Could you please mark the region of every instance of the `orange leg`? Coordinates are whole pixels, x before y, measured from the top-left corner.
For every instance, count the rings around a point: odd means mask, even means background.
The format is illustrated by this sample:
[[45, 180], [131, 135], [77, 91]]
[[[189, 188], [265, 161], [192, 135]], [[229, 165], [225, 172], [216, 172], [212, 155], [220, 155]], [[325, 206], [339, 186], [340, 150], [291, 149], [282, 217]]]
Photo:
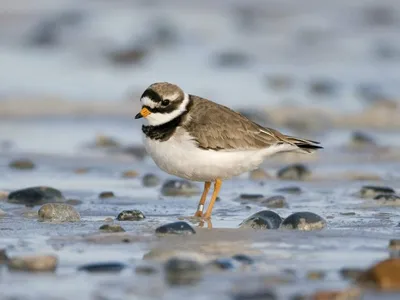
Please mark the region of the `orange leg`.
[[200, 200], [198, 206], [198, 208], [194, 216], [197, 217], [202, 217], [203, 215], [204, 205], [211, 185], [211, 182], [205, 182], [204, 185], [204, 189]]
[[214, 186], [214, 190], [211, 198], [210, 203], [204, 216], [205, 219], [209, 219], [211, 216], [213, 208], [214, 205], [217, 197], [219, 193], [220, 189], [222, 185], [222, 180], [218, 179], [216, 179]]

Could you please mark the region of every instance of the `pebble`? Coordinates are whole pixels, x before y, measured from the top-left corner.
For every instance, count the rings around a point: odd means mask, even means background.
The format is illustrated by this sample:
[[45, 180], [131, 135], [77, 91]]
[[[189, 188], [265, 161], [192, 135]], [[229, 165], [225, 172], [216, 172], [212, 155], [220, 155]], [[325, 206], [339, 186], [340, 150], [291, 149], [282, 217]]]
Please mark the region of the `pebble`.
[[386, 194], [395, 194], [395, 192], [392, 188], [388, 187], [380, 186], [363, 186], [360, 191], [360, 196], [363, 198], [373, 198], [379, 195]]
[[272, 177], [264, 170], [259, 168], [254, 170], [253, 170], [249, 172], [249, 177], [250, 179], [255, 181], [268, 179]]
[[143, 45], [132, 45], [123, 49], [117, 49], [108, 54], [108, 59], [114, 64], [120, 66], [128, 66], [133, 64], [137, 64], [143, 61], [149, 54], [149, 52], [147, 48]]
[[125, 231], [120, 225], [116, 224], [105, 224], [99, 227], [100, 232], [101, 231], [106, 232], [125, 232]]
[[75, 222], [80, 221], [80, 216], [76, 209], [72, 206], [67, 204], [61, 203], [49, 203], [42, 205], [38, 212], [39, 220], [43, 221], [66, 222]]
[[186, 235], [194, 234], [196, 233], [194, 229], [187, 223], [182, 221], [178, 221], [178, 222], [169, 223], [161, 226], [156, 229], [156, 234], [167, 234]]
[[357, 281], [360, 285], [368, 287], [374, 287], [384, 291], [400, 291], [400, 258], [390, 258], [379, 262], [368, 269], [359, 277]]
[[400, 249], [400, 239], [391, 239], [389, 242], [389, 248], [390, 250], [394, 250], [399, 251]]
[[7, 263], [9, 259], [8, 257], [5, 249], [0, 249], [0, 265]]
[[315, 95], [318, 96], [332, 96], [337, 91], [338, 87], [338, 83], [332, 80], [328, 79], [317, 79], [310, 82], [309, 89], [310, 93]]
[[135, 273], [143, 275], [152, 275], [158, 272], [158, 271], [155, 267], [146, 265], [142, 266], [137, 266], [135, 269]]
[[230, 259], [219, 258], [214, 260], [209, 263], [208, 262], [208, 266], [214, 269], [221, 270], [230, 270], [235, 269], [235, 266], [232, 260]]
[[13, 161], [12, 160], [9, 164], [9, 167], [13, 169], [24, 170], [31, 170], [35, 168], [35, 165], [31, 160], [27, 159], [18, 159]]
[[57, 266], [58, 260], [57, 256], [49, 255], [36, 255], [34, 256], [16, 256], [11, 258], [7, 261], [7, 265], [9, 270], [17, 271], [34, 272], [54, 272]]
[[310, 280], [320, 280], [324, 279], [326, 274], [324, 273], [326, 272], [320, 271], [309, 271], [307, 274], [307, 279]]
[[287, 208], [288, 206], [288, 205], [284, 196], [278, 195], [274, 196], [272, 196], [262, 201], [260, 203], [268, 208]]
[[154, 187], [159, 185], [161, 181], [159, 177], [157, 175], [153, 174], [146, 174], [142, 179], [142, 185], [146, 187]]
[[273, 90], [278, 91], [288, 90], [293, 87], [294, 83], [294, 78], [290, 77], [289, 75], [273, 74], [266, 77], [267, 85], [268, 83], [269, 88]]
[[282, 228], [291, 229], [295, 229], [307, 231], [314, 230], [322, 229], [326, 226], [326, 222], [323, 218], [316, 214], [311, 212], [297, 212], [290, 215], [283, 221], [281, 226]]
[[56, 189], [50, 187], [44, 186], [37, 187], [31, 187], [11, 192], [8, 196], [8, 203], [24, 204], [27, 206], [41, 205], [46, 203], [63, 202], [66, 200], [60, 191]]
[[266, 229], [278, 229], [282, 221], [282, 218], [276, 213], [272, 211], [268, 210], [264, 210], [256, 213], [251, 216], [242, 222], [239, 226], [241, 228]]
[[90, 169], [88, 168], [77, 168], [79, 169], [75, 169], [74, 172], [76, 174], [84, 174], [88, 173]]
[[197, 282], [202, 278], [203, 270], [203, 266], [197, 262], [193, 260], [180, 258], [171, 258], [165, 263], [164, 268], [165, 272], [166, 280], [170, 285], [191, 285]]
[[115, 273], [120, 272], [127, 267], [125, 264], [118, 262], [104, 262], [99, 263], [92, 263], [84, 265], [78, 267], [78, 271], [83, 271], [93, 273]]
[[125, 210], [118, 214], [117, 219], [117, 220], [122, 221], [137, 221], [145, 219], [145, 215], [139, 210]]
[[84, 202], [83, 201], [76, 199], [69, 199], [64, 203], [74, 206], [80, 205]]
[[123, 177], [121, 178], [134, 178], [138, 176], [139, 175], [136, 171], [132, 170], [127, 170], [129, 171], [124, 171], [121, 176]]
[[165, 182], [162, 187], [161, 190], [162, 195], [167, 196], [187, 196], [198, 195], [200, 192], [198, 186], [186, 180], [180, 180], [170, 179]]
[[114, 138], [103, 135], [97, 135], [95, 141], [95, 146], [101, 148], [120, 147], [120, 143], [115, 140]]
[[244, 264], [248, 264], [249, 265], [254, 263], [254, 260], [250, 257], [246, 255], [242, 254], [237, 254], [233, 256], [232, 255], [232, 260], [233, 259], [239, 262]]
[[228, 67], [243, 67], [249, 64], [250, 60], [250, 58], [247, 54], [240, 52], [229, 51], [225, 51], [215, 55], [214, 58], [215, 64], [219, 67], [227, 68]]
[[359, 276], [363, 273], [363, 271], [362, 269], [352, 268], [342, 268], [339, 272], [343, 279], [350, 280], [357, 280]]
[[391, 203], [400, 202], [400, 196], [399, 196], [395, 194], [379, 194], [373, 198], [374, 200], [379, 201], [384, 203], [386, 202]]
[[240, 194], [239, 196], [239, 200], [248, 200], [250, 201], [257, 202], [261, 201], [265, 199], [265, 196], [261, 194]]
[[241, 291], [235, 292], [232, 296], [231, 300], [275, 300], [279, 299], [273, 290], [268, 288], [269, 287], [265, 287], [261, 289], [253, 289], [245, 291]]
[[365, 133], [358, 131], [354, 132], [353, 131], [350, 142], [350, 147], [358, 149], [359, 148], [371, 147], [371, 146], [375, 147], [377, 144], [373, 138]]
[[310, 177], [311, 176], [311, 172], [305, 165], [299, 164], [292, 164], [281, 169], [277, 172], [277, 176], [279, 179], [286, 180], [304, 180]]
[[302, 191], [300, 187], [294, 186], [288, 186], [290, 187], [285, 187], [276, 189], [277, 192], [285, 193], [290, 194], [298, 194], [302, 193]]
[[99, 199], [100, 198], [102, 199], [115, 197], [114, 193], [111, 191], [103, 191], [105, 192], [101, 192], [99, 195]]

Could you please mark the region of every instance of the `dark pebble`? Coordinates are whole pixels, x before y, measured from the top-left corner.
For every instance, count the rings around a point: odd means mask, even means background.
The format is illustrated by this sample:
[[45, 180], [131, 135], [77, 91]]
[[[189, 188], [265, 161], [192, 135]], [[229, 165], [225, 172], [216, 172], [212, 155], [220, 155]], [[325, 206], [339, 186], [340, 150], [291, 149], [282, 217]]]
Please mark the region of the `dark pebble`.
[[24, 204], [27, 206], [32, 206], [44, 204], [46, 203], [63, 202], [66, 200], [60, 191], [56, 189], [50, 187], [44, 186], [38, 187], [31, 187], [19, 190], [12, 192], [8, 195], [8, 199], [7, 202], [12, 203], [20, 204]]
[[351, 268], [342, 268], [339, 272], [343, 279], [348, 280], [356, 280], [358, 279], [360, 275], [364, 273], [364, 271], [363, 269]]
[[83, 203], [83, 201], [76, 199], [67, 199], [65, 203], [70, 205], [75, 206], [79, 205]]
[[272, 211], [268, 210], [264, 210], [254, 214], [242, 222], [239, 226], [241, 228], [265, 229], [278, 229], [282, 221], [282, 218], [276, 213]]
[[302, 193], [302, 191], [300, 187], [294, 186], [290, 186], [288, 187], [278, 188], [276, 191], [278, 192], [290, 194], [298, 194]]
[[395, 194], [395, 192], [392, 188], [388, 187], [380, 186], [363, 186], [360, 191], [360, 196], [363, 198], [373, 198], [379, 195], [384, 194]]
[[149, 52], [147, 48], [142, 45], [135, 45], [122, 49], [118, 49], [113, 51], [109, 53], [108, 57], [111, 62], [116, 65], [121, 66], [127, 66], [140, 63], [148, 56]]
[[119, 272], [128, 267], [124, 264], [119, 262], [106, 262], [104, 263], [94, 263], [88, 264], [78, 267], [78, 271], [83, 271], [93, 273], [114, 273]]
[[77, 210], [73, 206], [63, 203], [47, 203], [40, 207], [38, 212], [39, 220], [43, 221], [62, 222], [75, 222], [80, 221], [80, 216]]
[[266, 287], [265, 289], [248, 291], [238, 292], [232, 295], [232, 300], [277, 300], [278, 298], [275, 293], [275, 292], [271, 290]]
[[103, 199], [106, 198], [110, 198], [115, 197], [114, 193], [110, 191], [103, 191], [105, 192], [101, 192], [99, 195], [99, 198]]
[[272, 196], [262, 201], [261, 202], [262, 205], [267, 207], [268, 208], [287, 208], [288, 206], [288, 205], [284, 196], [276, 195], [278, 196]]
[[330, 96], [334, 95], [339, 87], [338, 83], [332, 80], [326, 79], [318, 79], [311, 82], [310, 81], [309, 89], [310, 93], [315, 95], [318, 96]]
[[153, 174], [146, 174], [142, 179], [142, 185], [146, 187], [154, 187], [159, 185], [161, 181], [159, 177], [157, 175]]
[[284, 228], [291, 229], [305, 230], [305, 231], [321, 229], [325, 227], [326, 226], [326, 222], [323, 218], [316, 214], [311, 212], [297, 212], [290, 215], [283, 221], [281, 226]]
[[384, 201], [393, 202], [400, 201], [400, 196], [399, 196], [395, 194], [380, 194], [376, 196], [375, 195], [374, 200], [380, 201]]
[[266, 198], [265, 197], [265, 196], [261, 194], [240, 194], [239, 198], [242, 200], [243, 200], [260, 201]]
[[163, 185], [161, 189], [161, 191], [162, 195], [167, 196], [187, 196], [198, 195], [200, 192], [198, 186], [186, 180], [180, 180], [170, 179], [172, 180], [167, 180]]
[[246, 264], [253, 264], [254, 262], [254, 260], [250, 257], [246, 255], [242, 254], [239, 254], [232, 256], [232, 260], [233, 259], [241, 263]]
[[9, 258], [8, 257], [5, 249], [0, 249], [0, 265], [5, 263], [7, 262]]
[[277, 172], [277, 176], [279, 179], [286, 180], [304, 180], [310, 176], [311, 175], [311, 171], [304, 165], [300, 164], [295, 164], [284, 167]]
[[122, 221], [136, 221], [143, 220], [145, 217], [143, 213], [139, 210], [124, 210], [117, 216], [117, 220]]
[[354, 148], [362, 148], [367, 147], [376, 146], [377, 144], [373, 138], [365, 133], [358, 131], [354, 132], [353, 131], [350, 142], [350, 146]]
[[105, 232], [125, 232], [125, 231], [120, 225], [116, 224], [105, 224], [101, 226], [100, 226], [99, 230]]
[[27, 159], [17, 159], [19, 160], [15, 160], [9, 163], [9, 167], [13, 169], [24, 170], [31, 170], [35, 168], [35, 165], [31, 160]]
[[165, 264], [164, 268], [166, 277], [166, 281], [171, 285], [191, 285], [197, 283], [202, 277], [203, 270], [203, 266], [197, 262], [192, 260], [187, 259], [175, 258], [170, 258]]
[[207, 265], [210, 267], [219, 270], [231, 270], [235, 268], [235, 266], [232, 260], [230, 259], [226, 259], [220, 258], [212, 261]]
[[95, 141], [95, 146], [99, 148], [109, 148], [120, 147], [120, 143], [114, 139], [114, 138], [102, 135], [97, 135]]
[[269, 88], [276, 91], [281, 91], [288, 90], [293, 87], [294, 83], [294, 79], [288, 75], [274, 74], [266, 76], [266, 80]]
[[167, 234], [186, 235], [194, 234], [196, 233], [194, 229], [187, 223], [182, 221], [177, 221], [179, 222], [175, 222], [167, 224], [161, 226], [156, 229], [156, 234]]

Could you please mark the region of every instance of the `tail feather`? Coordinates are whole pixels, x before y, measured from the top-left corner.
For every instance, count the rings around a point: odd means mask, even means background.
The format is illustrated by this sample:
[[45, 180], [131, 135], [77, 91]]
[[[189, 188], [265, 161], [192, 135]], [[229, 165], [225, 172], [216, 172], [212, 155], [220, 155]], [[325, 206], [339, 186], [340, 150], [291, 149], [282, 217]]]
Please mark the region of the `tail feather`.
[[319, 149], [323, 149], [319, 142], [315, 141], [297, 138], [289, 136], [285, 136], [286, 141], [289, 143], [294, 145], [298, 147], [300, 152], [311, 153], [312, 153]]

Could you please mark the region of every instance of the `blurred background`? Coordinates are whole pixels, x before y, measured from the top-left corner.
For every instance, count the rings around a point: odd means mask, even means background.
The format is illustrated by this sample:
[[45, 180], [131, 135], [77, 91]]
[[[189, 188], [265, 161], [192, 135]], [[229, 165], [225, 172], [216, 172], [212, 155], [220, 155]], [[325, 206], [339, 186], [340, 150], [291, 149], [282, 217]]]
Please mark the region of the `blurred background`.
[[[369, 1], [365, 0], [337, 1], [303, 0], [222, 0], [218, 1], [150, 0], [38, 0], [34, 2], [23, 0], [10, 1], [0, 0], [0, 139], [3, 145], [24, 151], [76, 153], [77, 146], [97, 135], [110, 135], [124, 143], [140, 143], [140, 121], [132, 120], [139, 108], [139, 96], [152, 82], [167, 81], [180, 85], [186, 92], [205, 97], [237, 109], [259, 123], [308, 137], [319, 138], [333, 147], [355, 137], [363, 139], [374, 130], [394, 131], [400, 128], [400, 120], [397, 105], [400, 92], [400, 4], [395, 0]], [[388, 142], [397, 142], [389, 132]]]

